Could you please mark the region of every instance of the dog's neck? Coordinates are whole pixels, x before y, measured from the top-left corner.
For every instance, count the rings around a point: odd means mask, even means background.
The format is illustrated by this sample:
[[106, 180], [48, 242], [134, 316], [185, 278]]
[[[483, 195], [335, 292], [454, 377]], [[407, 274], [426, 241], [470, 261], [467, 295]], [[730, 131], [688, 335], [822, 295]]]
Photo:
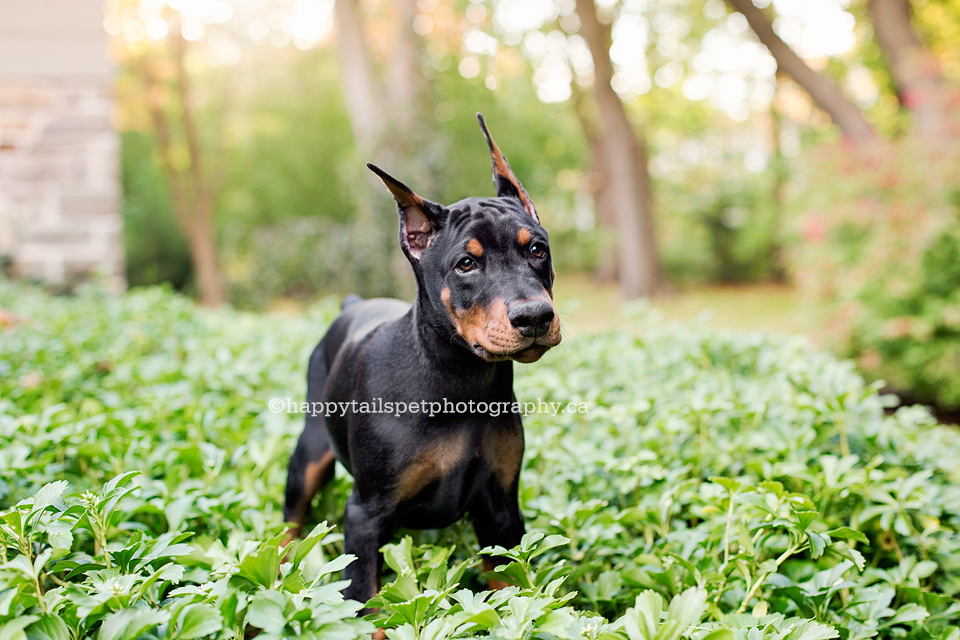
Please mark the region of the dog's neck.
[[449, 384], [453, 393], [460, 389], [468, 390], [470, 396], [484, 397], [500, 388], [512, 389], [512, 361], [489, 362], [476, 355], [456, 332], [448, 318], [436, 309], [427, 297], [422, 288], [418, 288], [417, 296], [409, 314], [412, 345], [430, 364], [432, 368], [444, 374], [445, 385]]

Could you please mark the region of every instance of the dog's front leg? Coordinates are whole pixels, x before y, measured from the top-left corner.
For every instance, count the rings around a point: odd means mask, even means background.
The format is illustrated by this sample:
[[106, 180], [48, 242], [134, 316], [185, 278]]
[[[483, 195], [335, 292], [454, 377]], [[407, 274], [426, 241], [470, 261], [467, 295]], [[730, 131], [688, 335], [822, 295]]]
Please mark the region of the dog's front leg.
[[[474, 521], [474, 528], [480, 548], [500, 545], [508, 550], [519, 544], [525, 532], [525, 525], [519, 506], [516, 479], [512, 486], [505, 489], [498, 483], [492, 481], [488, 491], [473, 504], [470, 511]], [[493, 571], [495, 567], [509, 561], [501, 557], [485, 557], [483, 561], [483, 571], [488, 572]], [[493, 589], [500, 589], [508, 585], [504, 581], [490, 579], [487, 584]]]
[[[365, 603], [379, 592], [382, 557], [378, 549], [389, 539], [391, 531], [389, 525], [390, 511], [382, 506], [374, 503], [361, 501], [355, 488], [346, 504], [344, 524], [344, 553], [353, 555], [357, 558], [344, 569], [344, 578], [350, 580], [351, 584], [344, 591], [345, 597]], [[365, 608], [359, 615], [371, 613], [374, 609]]]

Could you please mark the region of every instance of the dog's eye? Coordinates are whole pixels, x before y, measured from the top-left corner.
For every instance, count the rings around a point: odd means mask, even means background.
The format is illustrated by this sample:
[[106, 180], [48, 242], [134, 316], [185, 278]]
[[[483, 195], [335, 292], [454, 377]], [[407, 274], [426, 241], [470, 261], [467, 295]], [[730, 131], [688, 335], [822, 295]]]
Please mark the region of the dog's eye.
[[474, 270], [478, 266], [475, 260], [469, 257], [464, 257], [456, 264], [456, 268], [459, 272], [464, 273]]
[[530, 252], [533, 257], [538, 258], [543, 258], [546, 254], [546, 247], [543, 243], [535, 242], [530, 247]]

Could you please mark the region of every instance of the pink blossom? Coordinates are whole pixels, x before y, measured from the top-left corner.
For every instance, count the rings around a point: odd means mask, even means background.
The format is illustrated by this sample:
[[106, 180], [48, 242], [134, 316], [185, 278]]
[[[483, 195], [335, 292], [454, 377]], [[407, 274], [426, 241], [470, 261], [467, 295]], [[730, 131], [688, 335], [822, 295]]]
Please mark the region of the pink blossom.
[[826, 227], [821, 219], [814, 217], [809, 217], [804, 220], [803, 231], [805, 239], [809, 242], [819, 242], [823, 240], [826, 234]]

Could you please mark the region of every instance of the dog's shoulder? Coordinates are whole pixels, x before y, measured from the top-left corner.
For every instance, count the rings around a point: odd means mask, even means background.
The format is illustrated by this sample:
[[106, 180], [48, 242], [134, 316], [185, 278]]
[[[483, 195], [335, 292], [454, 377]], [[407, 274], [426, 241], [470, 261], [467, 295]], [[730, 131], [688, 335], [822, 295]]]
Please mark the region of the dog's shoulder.
[[330, 327], [325, 338], [333, 352], [350, 349], [367, 342], [376, 330], [401, 318], [409, 312], [411, 305], [400, 300], [388, 298], [366, 299], [344, 300], [344, 309]]

